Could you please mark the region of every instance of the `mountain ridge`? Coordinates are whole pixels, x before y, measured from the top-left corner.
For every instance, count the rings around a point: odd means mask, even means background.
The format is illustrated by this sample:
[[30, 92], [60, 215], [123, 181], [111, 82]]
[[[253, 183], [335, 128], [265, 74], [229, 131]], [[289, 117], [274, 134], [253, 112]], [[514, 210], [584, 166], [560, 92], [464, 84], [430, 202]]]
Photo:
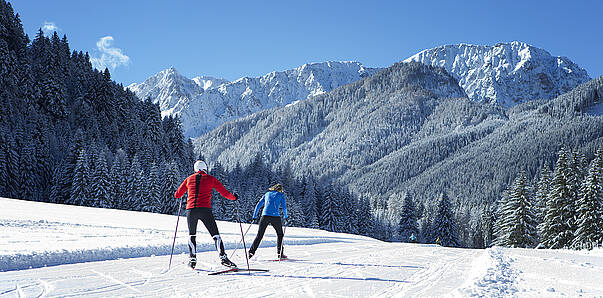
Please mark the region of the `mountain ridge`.
[[532, 46], [524, 42], [513, 41], [509, 43], [498, 43], [493, 46], [467, 44], [463, 43], [442, 46], [424, 50], [404, 60], [406, 62], [415, 61], [430, 65], [443, 67], [455, 77], [472, 100], [499, 104], [507, 108], [526, 101], [538, 99], [551, 99], [572, 89], [590, 79], [586, 71], [564, 56], [553, 56], [546, 50]]
[[[296, 68], [283, 71], [274, 71], [260, 77], [243, 77], [231, 82], [221, 79], [210, 78], [208, 83], [197, 77], [192, 80], [180, 75], [172, 68], [160, 72], [140, 84], [133, 84], [128, 87], [131, 91], [145, 99], [150, 98], [155, 103], [159, 104], [163, 116], [179, 114], [181, 119], [186, 136], [193, 137], [200, 136], [224, 122], [248, 115], [258, 111], [288, 104], [327, 92], [339, 86], [354, 82], [363, 77], [369, 76], [377, 72], [379, 68], [369, 68], [356, 61], [344, 61], [340, 62], [329, 62], [307, 63]], [[209, 86], [206, 90], [200, 86]]]

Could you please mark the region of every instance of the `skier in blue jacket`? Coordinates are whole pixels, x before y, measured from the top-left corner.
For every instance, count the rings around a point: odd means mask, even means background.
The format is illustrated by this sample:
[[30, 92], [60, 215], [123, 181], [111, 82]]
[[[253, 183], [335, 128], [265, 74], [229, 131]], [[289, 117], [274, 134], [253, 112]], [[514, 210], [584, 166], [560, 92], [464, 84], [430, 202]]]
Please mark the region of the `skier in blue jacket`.
[[256, 219], [261, 207], [264, 206], [261, 219], [260, 218], [258, 233], [249, 251], [249, 258], [251, 258], [255, 253], [262, 239], [268, 224], [271, 224], [277, 233], [277, 257], [281, 259], [287, 258], [283, 253], [282, 241], [284, 236], [280, 214], [280, 209], [282, 206], [284, 219], [288, 218], [286, 205], [286, 201], [283, 188], [281, 184], [276, 184], [269, 189], [269, 190], [259, 201], [256, 205], [253, 217], [254, 221]]

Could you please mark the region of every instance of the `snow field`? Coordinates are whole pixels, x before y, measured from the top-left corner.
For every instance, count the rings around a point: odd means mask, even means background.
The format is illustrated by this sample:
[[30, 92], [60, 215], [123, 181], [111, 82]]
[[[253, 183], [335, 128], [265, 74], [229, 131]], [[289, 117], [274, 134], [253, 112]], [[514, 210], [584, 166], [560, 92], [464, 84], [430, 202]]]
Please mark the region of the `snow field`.
[[[388, 243], [361, 236], [298, 228], [288, 228], [285, 237], [285, 252], [292, 260], [272, 262], [276, 255], [275, 232], [269, 227], [260, 248], [249, 262], [251, 268], [268, 269], [269, 272], [240, 272], [211, 276], [206, 273], [225, 268], [220, 264], [210, 236], [198, 235], [198, 270], [187, 268], [187, 234], [184, 218], [180, 219], [176, 250], [170, 270], [166, 270], [176, 220], [175, 216], [30, 202], [0, 198], [0, 269], [0, 297], [233, 297], [467, 297], [471, 296], [486, 297], [598, 297], [603, 296], [603, 250], [585, 251], [491, 248], [486, 250], [451, 248], [422, 244]], [[247, 268], [242, 248], [239, 244], [240, 227], [237, 223], [217, 222], [230, 258], [242, 268]], [[246, 236], [248, 247], [258, 228], [255, 224]]]
[[[0, 271], [18, 270], [66, 264], [170, 254], [177, 217], [157, 214], [44, 203], [6, 199], [0, 198], [0, 203], [3, 207], [0, 211], [0, 228], [2, 232], [0, 238]], [[226, 250], [234, 249], [238, 244], [241, 248], [239, 224], [219, 221], [218, 225], [221, 230], [221, 234]], [[291, 228], [284, 245], [295, 245], [339, 241], [336, 239], [298, 234]], [[176, 245], [174, 249], [175, 254], [188, 252], [188, 232], [185, 217], [180, 217]], [[199, 222], [199, 235], [197, 239], [197, 251], [215, 251], [214, 241]], [[268, 233], [260, 246], [276, 246], [276, 237]], [[246, 237], [253, 239], [257, 230], [256, 224]], [[245, 224], [245, 230], [250, 225]]]

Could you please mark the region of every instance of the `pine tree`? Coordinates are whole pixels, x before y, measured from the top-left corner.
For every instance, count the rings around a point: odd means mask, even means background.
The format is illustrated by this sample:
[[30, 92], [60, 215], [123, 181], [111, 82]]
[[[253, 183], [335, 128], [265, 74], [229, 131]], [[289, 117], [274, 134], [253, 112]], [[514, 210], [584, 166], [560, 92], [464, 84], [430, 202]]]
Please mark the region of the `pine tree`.
[[[177, 211], [178, 203], [176, 199], [172, 199], [173, 195], [176, 190], [180, 185], [181, 182], [178, 165], [173, 161], [167, 164], [164, 172], [163, 179], [161, 187], [161, 194], [162, 198], [166, 198], [164, 202], [166, 203], [161, 206], [160, 213], [169, 214], [173, 214]], [[186, 201], [186, 196], [182, 200]]]
[[342, 232], [354, 234], [358, 234], [358, 229], [357, 224], [358, 220], [356, 217], [357, 200], [347, 190], [343, 189], [338, 189], [337, 205], [338, 223], [338, 232]]
[[0, 197], [6, 197], [8, 193], [7, 187], [8, 188], [7, 184], [8, 176], [7, 178], [6, 159], [6, 152], [8, 145], [4, 138], [5, 134], [4, 127], [0, 124]]
[[125, 208], [128, 210], [140, 211], [142, 206], [141, 205], [141, 201], [143, 197], [144, 193], [144, 189], [146, 185], [143, 180], [144, 173], [141, 166], [137, 155], [135, 155], [132, 160], [131, 165], [129, 169], [128, 182], [127, 180], [128, 190], [126, 194], [127, 207]]
[[87, 197], [89, 181], [89, 171], [87, 159], [87, 153], [85, 148], [82, 148], [80, 151], [76, 166], [73, 173], [72, 188], [70, 195], [69, 203], [76, 205], [85, 206], [87, 203]]
[[320, 223], [321, 225], [321, 229], [329, 231], [336, 231], [337, 224], [336, 201], [334, 195], [332, 191], [333, 189], [333, 185], [330, 185], [328, 190], [324, 192], [323, 197], [321, 211], [322, 211]]
[[310, 228], [318, 229], [319, 227], [318, 217], [317, 202], [315, 190], [314, 181], [311, 177], [309, 178], [304, 177], [303, 184], [303, 197], [305, 216], [305, 221], [304, 226]]
[[61, 189], [60, 193], [64, 196], [63, 197], [62, 201], [70, 201], [74, 173], [81, 150], [84, 146], [84, 140], [85, 138], [83, 130], [78, 129], [75, 133], [71, 141], [67, 154], [63, 160], [61, 179]]
[[109, 174], [107, 163], [105, 155], [101, 153], [102, 154], [98, 154], [95, 166], [92, 172], [90, 184], [92, 198], [91, 196], [90, 201], [91, 206], [105, 208], [111, 208], [113, 197]]
[[110, 208], [127, 209], [129, 204], [128, 202], [129, 198], [128, 189], [128, 183], [129, 175], [127, 166], [125, 166], [129, 164], [125, 151], [119, 149], [115, 155], [113, 163], [111, 169], [111, 182], [113, 197], [111, 197], [111, 201], [109, 202]]
[[[147, 186], [143, 200], [142, 210], [149, 212], [158, 212], [159, 210], [158, 206], [166, 205], [166, 202], [162, 199], [166, 199], [163, 197], [162, 197], [160, 192], [161, 188], [159, 178], [160, 175], [158, 166], [154, 161], [151, 165], [147, 179]], [[171, 200], [171, 197], [167, 199]]]
[[484, 240], [483, 238], [484, 247], [489, 247], [493, 244], [495, 232], [494, 234], [494, 228], [496, 220], [495, 212], [491, 208], [490, 206], [484, 206], [481, 212], [481, 219], [483, 234]]
[[459, 246], [459, 242], [458, 237], [456, 231], [457, 231], [454, 217], [452, 213], [452, 209], [451, 204], [446, 194], [442, 193], [440, 196], [437, 207], [437, 212], [432, 225], [433, 232], [435, 237], [439, 238], [442, 246], [457, 247]]
[[357, 213], [356, 217], [358, 220], [358, 233], [361, 235], [370, 236], [373, 231], [374, 227], [375, 220], [374, 219], [371, 211], [370, 204], [367, 199], [360, 199], [358, 205], [356, 212]]
[[398, 233], [399, 237], [402, 242], [409, 242], [410, 236], [413, 235], [418, 236], [418, 227], [415, 204], [408, 194], [406, 192], [404, 195], [402, 209], [400, 213], [400, 219], [398, 227]]
[[[569, 153], [567, 169], [568, 169], [566, 178], [569, 192], [570, 196], [569, 202], [568, 211], [572, 213], [571, 216], [572, 219], [569, 222], [570, 230], [572, 235], [574, 234], [577, 228], [576, 225], [576, 211], [578, 207], [577, 202], [579, 198], [579, 194], [581, 189], [581, 185], [584, 179], [584, 173], [587, 167], [583, 166], [584, 162], [584, 158], [581, 154], [576, 151], [573, 151]], [[571, 238], [573, 239], [573, 235]]]
[[62, 201], [61, 186], [61, 174], [62, 172], [60, 167], [56, 167], [53, 172], [52, 177], [52, 185], [51, 185], [49, 201], [51, 203], [65, 203]]
[[573, 206], [571, 201], [572, 197], [567, 179], [569, 175], [568, 162], [568, 151], [561, 149], [552, 181], [551, 189], [548, 198], [543, 223], [539, 226], [541, 237], [541, 243], [544, 248], [564, 248], [569, 246], [573, 238], [572, 222], [575, 220], [575, 210], [572, 210]]
[[537, 189], [534, 200], [535, 204], [535, 210], [536, 220], [539, 225], [544, 221], [544, 211], [545, 213], [547, 199], [550, 191], [551, 183], [551, 174], [550, 170], [546, 165], [541, 169], [540, 178], [537, 184]]
[[22, 185], [21, 183], [22, 188], [21, 193], [22, 198], [33, 201], [39, 201], [39, 186], [37, 182], [39, 181], [39, 177], [36, 168], [35, 151], [35, 147], [31, 144], [24, 146], [21, 152], [20, 169]]
[[603, 162], [603, 150], [599, 149], [589, 168], [587, 177], [583, 183], [577, 204], [578, 208], [577, 213], [577, 229], [575, 233], [575, 237], [572, 242], [572, 247], [579, 249], [584, 248], [592, 249], [595, 245], [603, 243], [603, 191], [601, 177], [601, 170]]
[[19, 187], [21, 184], [21, 176], [19, 164], [20, 160], [20, 154], [16, 149], [17, 145], [12, 138], [8, 139], [6, 144], [4, 144], [6, 160], [6, 174], [7, 196], [14, 198], [20, 198], [20, 191]]
[[496, 245], [525, 248], [534, 246], [537, 241], [535, 216], [532, 209], [530, 195], [524, 170], [522, 171], [510, 187], [508, 197], [502, 201], [501, 211], [497, 223], [497, 234]]

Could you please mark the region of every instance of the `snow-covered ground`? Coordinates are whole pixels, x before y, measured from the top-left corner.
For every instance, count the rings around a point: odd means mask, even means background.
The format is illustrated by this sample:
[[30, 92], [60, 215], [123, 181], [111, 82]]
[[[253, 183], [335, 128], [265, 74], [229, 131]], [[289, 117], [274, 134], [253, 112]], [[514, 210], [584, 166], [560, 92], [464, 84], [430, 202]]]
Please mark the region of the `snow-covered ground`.
[[[0, 279], [0, 297], [143, 296], [161, 297], [168, 296], [236, 296], [240, 297], [293, 296], [316, 297], [351, 296], [481, 296], [490, 297], [513, 296], [543, 297], [578, 296], [603, 296], [603, 251], [566, 251], [494, 248], [484, 250], [449, 248], [432, 245], [388, 243], [360, 236], [297, 228], [287, 228], [285, 239], [285, 251], [292, 260], [277, 262], [271, 261], [276, 255], [274, 232], [269, 227], [261, 247], [250, 261], [250, 267], [271, 270], [264, 273], [240, 272], [208, 277], [208, 271], [221, 269], [210, 237], [199, 237], [198, 271], [186, 268], [186, 229], [184, 216], [180, 220], [175, 255], [171, 269], [166, 272], [177, 217], [153, 214], [40, 203], [0, 198]], [[242, 247], [235, 250], [240, 239], [240, 227], [237, 223], [217, 222], [231, 259], [243, 269], [246, 265]], [[245, 239], [248, 244], [255, 235], [258, 226], [252, 226]]]

